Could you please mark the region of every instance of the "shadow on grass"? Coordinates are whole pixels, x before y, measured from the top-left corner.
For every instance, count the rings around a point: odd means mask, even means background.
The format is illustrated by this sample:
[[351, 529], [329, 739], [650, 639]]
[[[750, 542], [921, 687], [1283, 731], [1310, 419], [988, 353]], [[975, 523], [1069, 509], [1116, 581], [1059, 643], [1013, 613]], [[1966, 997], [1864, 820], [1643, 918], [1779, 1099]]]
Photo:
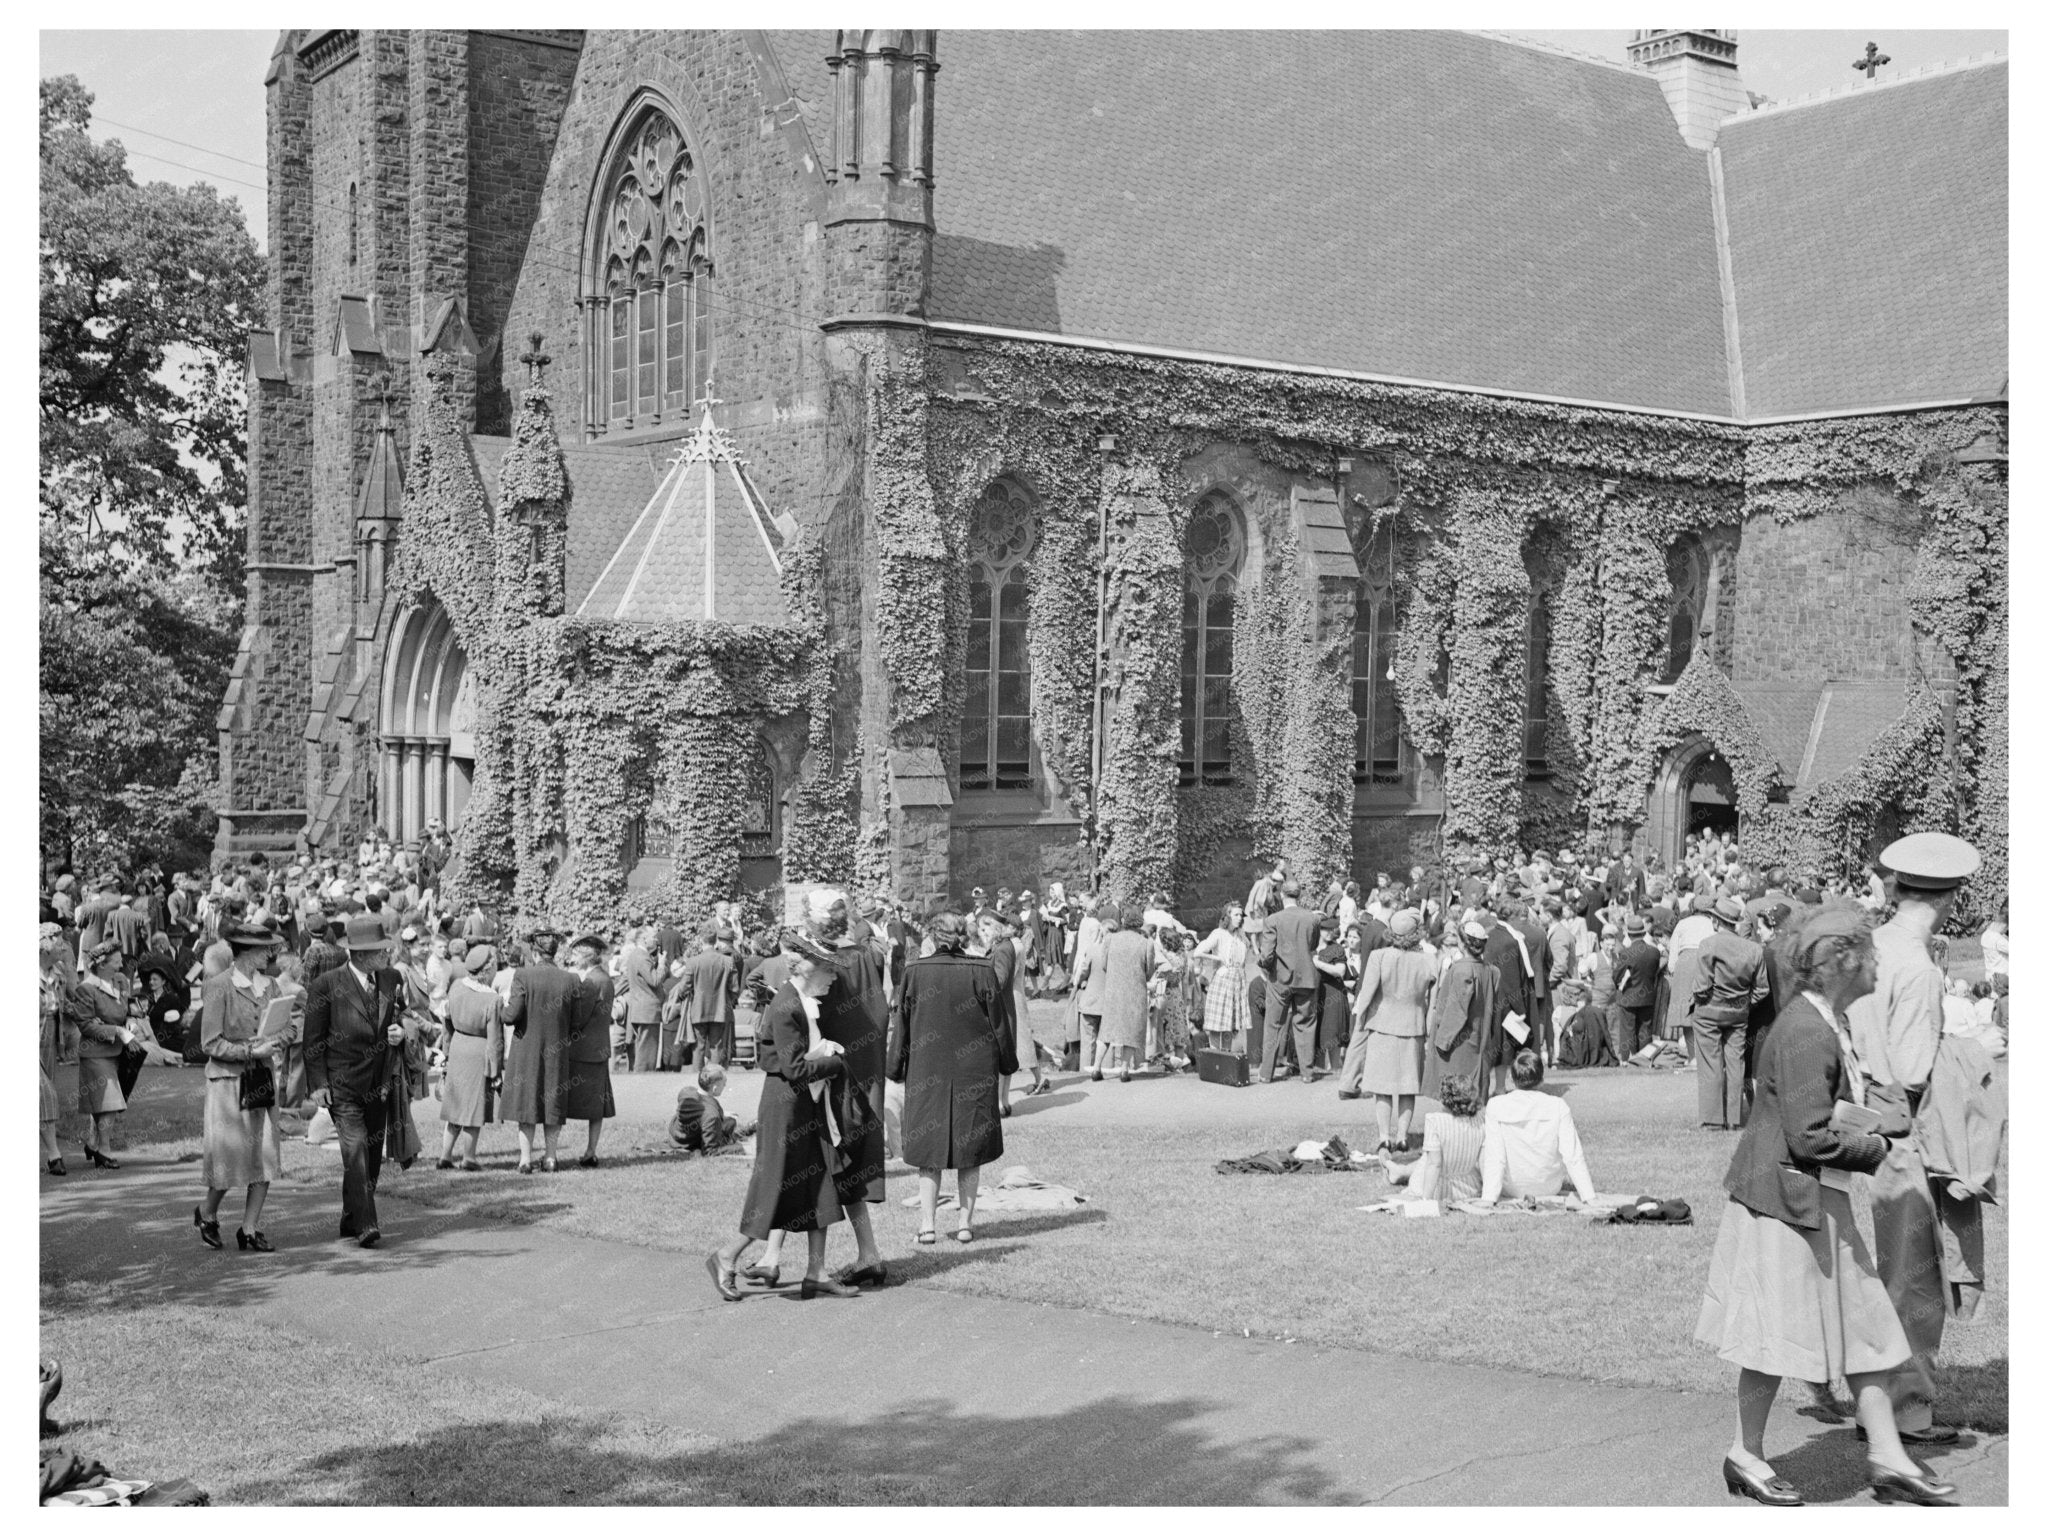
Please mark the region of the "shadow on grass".
[[1306, 1459], [1319, 1448], [1314, 1439], [1285, 1433], [1222, 1442], [1197, 1423], [1217, 1405], [1189, 1397], [1157, 1403], [1119, 1395], [1059, 1413], [1011, 1418], [957, 1411], [949, 1401], [931, 1399], [867, 1419], [820, 1414], [795, 1420], [759, 1443], [678, 1452], [642, 1449], [629, 1429], [578, 1417], [468, 1424], [396, 1442], [359, 1444], [235, 1483], [217, 1491], [226, 1502], [487, 1505], [734, 1503], [754, 1505], [1171, 1503], [1175, 1504], [1356, 1503]]
[[1056, 1090], [1052, 1093], [1028, 1098], [1018, 1095], [1012, 1097], [1012, 1118], [1024, 1118], [1052, 1109], [1086, 1101], [1087, 1095], [1078, 1091]]
[[337, 1236], [341, 1206], [338, 1167], [331, 1183], [276, 1185], [262, 1227], [278, 1251], [265, 1256], [237, 1252], [232, 1233], [241, 1223], [242, 1192], [232, 1191], [219, 1211], [227, 1248], [217, 1251], [200, 1243], [192, 1212], [201, 1195], [189, 1166], [160, 1162], [129, 1164], [100, 1185], [87, 1181], [51, 1181], [42, 1189], [40, 1257], [48, 1310], [96, 1304], [89, 1294], [110, 1285], [119, 1294], [171, 1302], [236, 1307], [267, 1302], [275, 1293], [313, 1276], [340, 1277], [398, 1270], [438, 1271], [505, 1257], [502, 1248], [458, 1240], [547, 1218], [569, 1209], [567, 1203], [492, 1193], [459, 1209], [443, 1209], [395, 1198], [390, 1175], [378, 1194], [383, 1245], [372, 1251]]

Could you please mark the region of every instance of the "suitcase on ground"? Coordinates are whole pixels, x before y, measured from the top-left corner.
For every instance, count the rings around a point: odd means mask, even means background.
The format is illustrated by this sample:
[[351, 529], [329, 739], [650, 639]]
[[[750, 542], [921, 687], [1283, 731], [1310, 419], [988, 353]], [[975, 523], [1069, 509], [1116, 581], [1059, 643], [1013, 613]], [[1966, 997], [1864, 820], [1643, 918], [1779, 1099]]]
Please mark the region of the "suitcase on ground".
[[1250, 1062], [1247, 1056], [1229, 1052], [1204, 1049], [1198, 1052], [1197, 1059], [1199, 1078], [1205, 1082], [1238, 1087], [1248, 1086], [1250, 1081]]

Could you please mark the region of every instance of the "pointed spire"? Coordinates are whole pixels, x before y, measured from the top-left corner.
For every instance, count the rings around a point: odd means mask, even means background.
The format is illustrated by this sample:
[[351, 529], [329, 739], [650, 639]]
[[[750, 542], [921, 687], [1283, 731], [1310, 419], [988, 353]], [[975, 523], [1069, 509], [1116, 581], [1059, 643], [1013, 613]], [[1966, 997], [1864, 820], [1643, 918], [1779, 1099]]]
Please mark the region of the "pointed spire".
[[542, 350], [543, 336], [537, 331], [529, 334], [529, 349], [517, 359], [528, 368], [528, 381], [513, 423], [512, 442], [502, 462], [499, 479], [499, 504], [514, 520], [528, 525], [561, 516], [567, 494], [561, 451], [542, 371], [551, 360]]
[[404, 490], [404, 480], [395, 443], [395, 429], [391, 414], [392, 386], [389, 374], [380, 374], [376, 388], [380, 411], [370, 458], [356, 506], [357, 520], [374, 519], [395, 522], [401, 519]]

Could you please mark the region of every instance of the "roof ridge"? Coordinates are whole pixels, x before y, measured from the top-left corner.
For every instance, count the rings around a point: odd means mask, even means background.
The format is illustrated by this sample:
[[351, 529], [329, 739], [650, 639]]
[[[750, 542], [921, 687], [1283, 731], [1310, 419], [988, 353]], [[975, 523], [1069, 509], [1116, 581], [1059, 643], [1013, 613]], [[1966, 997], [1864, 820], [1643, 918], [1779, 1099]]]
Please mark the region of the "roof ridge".
[[1722, 130], [1761, 117], [1842, 100], [1857, 98], [1903, 85], [1974, 68], [1982, 68], [2009, 61], [2009, 49], [2002, 48], [1969, 55], [1959, 60], [1946, 60], [1922, 66], [1882, 81], [1858, 82], [1746, 108], [1732, 115], [1720, 124]]
[[1626, 62], [1590, 53], [1520, 34], [1491, 29], [1466, 29], [1467, 34], [1565, 58], [1578, 62], [1591, 63], [1628, 75], [1647, 75]]

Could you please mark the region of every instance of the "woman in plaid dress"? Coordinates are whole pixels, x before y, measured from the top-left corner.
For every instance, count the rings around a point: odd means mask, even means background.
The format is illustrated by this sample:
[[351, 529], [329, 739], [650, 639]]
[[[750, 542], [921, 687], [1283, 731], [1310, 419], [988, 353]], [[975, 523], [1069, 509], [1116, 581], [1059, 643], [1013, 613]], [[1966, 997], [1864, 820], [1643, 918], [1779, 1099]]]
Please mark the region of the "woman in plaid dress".
[[1215, 961], [1217, 968], [1209, 982], [1202, 1026], [1213, 1049], [1243, 1052], [1250, 1020], [1245, 994], [1250, 945], [1243, 933], [1244, 908], [1234, 901], [1226, 908], [1221, 923], [1191, 951], [1194, 956]]

